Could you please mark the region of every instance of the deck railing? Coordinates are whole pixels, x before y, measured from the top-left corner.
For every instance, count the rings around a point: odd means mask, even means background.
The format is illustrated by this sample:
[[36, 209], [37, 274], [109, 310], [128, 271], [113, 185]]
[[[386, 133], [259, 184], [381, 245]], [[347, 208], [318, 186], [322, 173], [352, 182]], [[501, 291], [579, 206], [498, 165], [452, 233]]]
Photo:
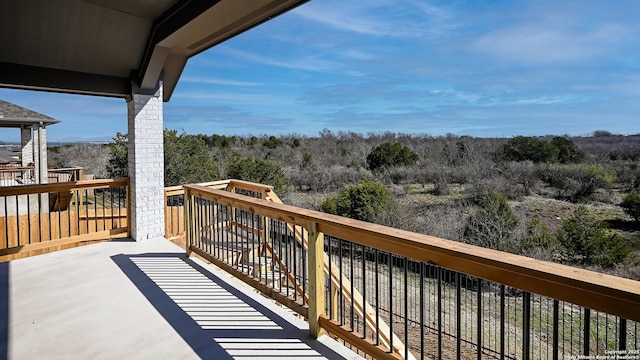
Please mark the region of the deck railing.
[[84, 169], [81, 167], [73, 167], [69, 168], [48, 169], [48, 183], [74, 182], [83, 180], [84, 174]]
[[[0, 186], [31, 185], [35, 183], [34, 178], [34, 166], [20, 166], [16, 164], [0, 164]], [[47, 176], [47, 183], [73, 182], [83, 180], [83, 168], [79, 167], [73, 167], [69, 168], [48, 169]]]
[[282, 204], [270, 188], [255, 184], [248, 192], [248, 196], [226, 191], [231, 182], [212, 186], [187, 185], [180, 205], [185, 207], [187, 249], [204, 257], [309, 319], [312, 335], [318, 335], [323, 329], [362, 350], [375, 358], [424, 358], [461, 357], [526, 359], [535, 358], [563, 358], [582, 355], [635, 355], [640, 347], [640, 282], [496, 251]]
[[29, 167], [15, 166], [13, 164], [10, 166], [0, 166], [0, 186], [11, 186], [25, 184], [33, 184], [33, 167]]
[[[167, 187], [164, 189], [165, 219], [165, 237], [171, 241], [185, 241], [184, 202], [184, 195], [185, 191], [182, 185], [177, 186]], [[208, 188], [228, 191], [258, 198], [267, 199], [269, 191], [273, 191], [271, 186], [238, 180], [230, 179], [197, 184]]]
[[0, 187], [0, 260], [4, 261], [49, 251], [76, 246], [83, 243], [129, 236], [128, 211], [128, 199], [129, 179], [120, 179], [92, 180], [51, 184]]

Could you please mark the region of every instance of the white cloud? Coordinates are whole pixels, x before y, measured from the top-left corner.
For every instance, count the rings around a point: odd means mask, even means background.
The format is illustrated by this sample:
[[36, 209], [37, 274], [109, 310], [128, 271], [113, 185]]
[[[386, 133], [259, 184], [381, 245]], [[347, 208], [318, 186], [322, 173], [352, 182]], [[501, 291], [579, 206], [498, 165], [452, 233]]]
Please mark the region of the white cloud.
[[417, 38], [432, 35], [436, 35], [455, 27], [452, 15], [444, 8], [428, 4], [423, 1], [408, 0], [397, 3], [391, 3], [387, 1], [326, 1], [314, 2], [296, 9], [292, 13], [307, 20], [322, 24], [336, 30], [344, 31], [362, 35]]
[[198, 101], [202, 100], [209, 101], [216, 101], [225, 104], [236, 104], [270, 106], [288, 106], [294, 104], [294, 100], [290, 99], [285, 96], [281, 96], [257, 93], [232, 93], [214, 92], [192, 91], [187, 91], [185, 92], [175, 93], [173, 98], [182, 102], [187, 101]]
[[296, 56], [289, 59], [275, 59], [277, 58], [258, 55], [245, 51], [236, 49], [231, 47], [224, 47], [223, 51], [227, 54], [243, 60], [267, 65], [286, 68], [296, 70], [300, 70], [320, 72], [326, 72], [338, 66], [331, 62], [320, 59], [315, 56]]
[[368, 18], [361, 15], [350, 13], [350, 11], [345, 11], [346, 6], [336, 6], [329, 4], [319, 4], [316, 6], [301, 6], [294, 11], [295, 14], [304, 18], [304, 19], [320, 23], [335, 29], [368, 35], [388, 35], [388, 33], [381, 28], [379, 23], [372, 18]]
[[203, 84], [232, 86], [249, 87], [261, 86], [265, 84], [257, 82], [240, 81], [228, 80], [214, 78], [198, 77], [193, 77], [187, 76], [185, 77], [181, 77], [180, 82], [199, 83]]
[[542, 21], [498, 29], [485, 34], [471, 42], [470, 47], [472, 51], [508, 62], [516, 62], [524, 64], [567, 63], [584, 63], [599, 57], [609, 57], [619, 40], [625, 36], [625, 30], [622, 26], [615, 24], [602, 24], [589, 26], [582, 24], [570, 24]]

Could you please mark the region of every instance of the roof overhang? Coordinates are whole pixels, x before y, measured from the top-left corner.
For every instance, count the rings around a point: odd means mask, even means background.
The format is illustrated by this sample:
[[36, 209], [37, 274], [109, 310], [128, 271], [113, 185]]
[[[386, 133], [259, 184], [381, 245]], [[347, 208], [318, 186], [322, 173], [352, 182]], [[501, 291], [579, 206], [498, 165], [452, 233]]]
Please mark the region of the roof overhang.
[[35, 121], [31, 119], [3, 119], [4, 121], [0, 121], [0, 128], [12, 128], [31, 127], [37, 124], [42, 124], [46, 126], [58, 123], [59, 121], [52, 122], [42, 121]]
[[0, 99], [0, 127], [14, 127], [18, 128], [31, 127], [35, 125], [51, 125], [59, 122], [60, 121], [51, 117], [23, 107]]
[[152, 91], [162, 78], [164, 89], [164, 100], [168, 101], [189, 58], [299, 5], [309, 0], [61, 0], [53, 1], [31, 0], [9, 0], [0, 2], [0, 86], [4, 87], [117, 97], [128, 97], [133, 87]]

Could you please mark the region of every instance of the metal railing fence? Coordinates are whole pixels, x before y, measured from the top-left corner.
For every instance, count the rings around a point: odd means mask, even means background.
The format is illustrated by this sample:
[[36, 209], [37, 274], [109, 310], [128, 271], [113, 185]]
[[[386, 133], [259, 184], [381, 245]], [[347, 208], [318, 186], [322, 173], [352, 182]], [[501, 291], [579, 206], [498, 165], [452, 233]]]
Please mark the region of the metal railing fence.
[[290, 206], [273, 201], [278, 197], [271, 191], [255, 191], [252, 197], [195, 185], [186, 185], [183, 200], [187, 253], [194, 252], [204, 257], [309, 319], [312, 335], [318, 335], [320, 327], [376, 358], [469, 358], [556, 359], [569, 356], [609, 354], [638, 351], [640, 343], [640, 282], [509, 254]]

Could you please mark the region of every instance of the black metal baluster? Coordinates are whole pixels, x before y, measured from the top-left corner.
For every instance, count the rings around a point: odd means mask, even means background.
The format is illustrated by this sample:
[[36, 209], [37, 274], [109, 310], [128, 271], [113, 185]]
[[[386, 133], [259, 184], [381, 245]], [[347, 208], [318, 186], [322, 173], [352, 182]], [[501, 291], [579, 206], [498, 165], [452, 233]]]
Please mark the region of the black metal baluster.
[[[287, 274], [285, 274], [286, 280], [286, 296], [289, 297], [290, 287], [290, 280], [288, 275], [289, 273], [290, 275], [292, 266], [291, 267], [290, 252], [290, 242], [288, 237], [284, 237], [285, 245], [285, 262], [286, 270]], [[284, 233], [279, 235], [279, 236], [283, 236]]]
[[477, 278], [477, 309], [478, 307], [477, 314], [477, 359], [480, 360], [481, 358], [482, 350], [481, 352], [482, 346], [482, 313], [483, 309], [482, 294], [482, 279]]
[[209, 253], [210, 248], [215, 240], [218, 231], [217, 212], [217, 205], [214, 201], [210, 201], [209, 213], [210, 221], [209, 228], [210, 226], [210, 235], [209, 240], [202, 250]]
[[327, 236], [328, 246], [328, 264], [329, 272], [328, 276], [329, 284], [328, 282], [329, 292], [328, 290], [329, 296], [329, 315], [330, 319], [335, 321], [334, 314], [334, 309], [337, 304], [334, 304], [333, 293], [333, 289], [334, 287], [332, 279], [333, 273], [332, 260], [333, 256], [333, 242], [332, 238]]
[[552, 338], [553, 346], [552, 344], [553, 356], [553, 360], [558, 360], [559, 358], [559, 305], [559, 301], [554, 299], [553, 302], [553, 334]]
[[379, 279], [379, 250], [375, 248], [375, 295], [376, 293], [375, 300], [376, 322], [375, 341], [376, 345], [380, 344], [379, 334], [380, 310], [379, 298], [380, 294]]
[[424, 296], [425, 292], [424, 285], [425, 279], [424, 275], [425, 265], [424, 263], [420, 262], [420, 280], [419, 289], [420, 293], [419, 302], [420, 310], [419, 314], [420, 318], [420, 359], [423, 360], [425, 356], [424, 345], [425, 326], [424, 307]]
[[204, 224], [206, 231], [205, 230], [206, 237], [203, 242], [199, 250], [206, 251], [213, 238], [213, 230], [214, 228], [212, 218], [213, 211], [212, 210], [213, 202], [210, 200], [204, 200], [204, 202], [202, 211], [204, 219]]
[[343, 298], [344, 300], [343, 289], [343, 280], [342, 282], [343, 277], [342, 244], [342, 239], [338, 237], [339, 257], [339, 280], [340, 286], [339, 307], [340, 325], [344, 325], [345, 312], [344, 307], [344, 303]]
[[[211, 211], [214, 212], [210, 215], [213, 219], [213, 232], [211, 237], [211, 241], [209, 241], [209, 246], [207, 246], [207, 254], [213, 255], [213, 252], [215, 248], [215, 244], [218, 239], [220, 235], [221, 227], [217, 224], [221, 224], [223, 223], [220, 218], [220, 205], [216, 202], [211, 202]], [[224, 229], [222, 226], [222, 232]]]
[[365, 249], [364, 245], [361, 245], [361, 253], [362, 275], [362, 293], [363, 305], [362, 303], [363, 309], [363, 338], [365, 339], [367, 338], [366, 325], [366, 316], [367, 312], [366, 305], [367, 301], [366, 290], [366, 268], [365, 253]]
[[500, 284], [500, 289], [500, 360], [504, 360], [505, 356], [505, 285]]
[[461, 358], [461, 315], [461, 277], [459, 272], [455, 272], [456, 296], [456, 358], [459, 359]]
[[[260, 215], [252, 214], [251, 219], [254, 223], [257, 219], [258, 225], [258, 234], [256, 235], [258, 238], [258, 281], [262, 282], [262, 241], [268, 241], [264, 237], [265, 225], [265, 221], [267, 221], [266, 217], [261, 217]], [[287, 285], [287, 297], [289, 294], [289, 288]], [[289, 280], [289, 277], [286, 279]], [[254, 233], [255, 235], [255, 230]]]
[[216, 249], [216, 245], [224, 232], [226, 231], [225, 223], [226, 219], [226, 210], [222, 205], [218, 203], [214, 203], [215, 211], [215, 219], [216, 225], [213, 239], [209, 244], [207, 248], [207, 253], [213, 255]]
[[199, 247], [201, 242], [201, 238], [200, 234], [201, 232], [200, 215], [199, 198], [194, 196], [192, 203], [192, 215], [194, 220], [193, 233], [193, 241], [191, 242], [191, 246]]
[[389, 300], [389, 319], [390, 346], [389, 351], [393, 354], [393, 318], [394, 314], [393, 307], [393, 285], [393, 254], [388, 253], [388, 276]]
[[350, 292], [351, 297], [350, 306], [350, 325], [351, 331], [355, 331], [354, 326], [355, 315], [354, 308], [354, 285], [355, 279], [354, 272], [354, 268], [353, 261], [354, 263], [353, 247], [353, 243], [349, 241], [349, 262]]
[[609, 327], [608, 314], [605, 314], [605, 320], [604, 318], [605, 326], [605, 343], [604, 341], [605, 350], [608, 349], [609, 337], [609, 330], [608, 332]]
[[408, 260], [405, 256], [403, 259], [404, 267], [404, 307], [404, 337], [405, 353], [404, 355], [407, 360], [409, 352], [408, 333], [408, 271], [407, 266]]
[[530, 357], [530, 338], [531, 324], [530, 320], [531, 314], [531, 294], [528, 292], [523, 292], [523, 334], [522, 355], [524, 360], [528, 360]]
[[585, 355], [589, 355], [590, 351], [590, 309], [586, 308], [584, 310], [584, 327], [583, 354]]
[[[550, 324], [552, 324], [553, 320], [550, 321], [550, 312], [548, 311], [549, 307], [548, 305], [551, 300], [550, 298], [546, 298], [547, 303], [545, 307], [546, 330], [546, 340], [547, 338], [546, 345], [546, 349], [545, 358], [549, 358], [549, 349], [551, 348], [550, 344], [549, 340], [548, 342], [550, 332], [549, 329]], [[551, 311], [551, 315], [553, 314]]]
[[[278, 268], [278, 276], [279, 282], [278, 280], [279, 286], [279, 292], [282, 293], [282, 270], [283, 270], [281, 265], [279, 265]], [[281, 261], [282, 261], [282, 239], [280, 238], [278, 238], [278, 255]]]
[[265, 281], [267, 284], [269, 280], [268, 278], [269, 272], [270, 274], [272, 283], [271, 288], [275, 289], [276, 288], [275, 279], [275, 266], [276, 262], [275, 257], [276, 257], [275, 250], [276, 249], [275, 245], [276, 237], [274, 236], [271, 240], [271, 270], [265, 274]]
[[619, 329], [619, 345], [618, 349], [621, 350], [627, 350], [627, 320], [623, 318], [620, 318]]
[[214, 252], [217, 259], [220, 260], [222, 259], [222, 245], [224, 241], [225, 236], [232, 231], [231, 219], [233, 215], [233, 210], [230, 206], [222, 205], [221, 204], [221, 208], [223, 212], [223, 225], [224, 223], [223, 231], [221, 231], [217, 241], [214, 245]]
[[438, 272], [437, 276], [438, 284], [437, 290], [438, 306], [438, 330], [437, 334], [438, 338], [438, 359], [441, 360], [443, 356], [442, 351], [442, 293], [442, 273], [443, 269], [438, 267]]
[[574, 345], [573, 336], [573, 329], [574, 325], [573, 316], [573, 304], [571, 304], [569, 305], [570, 309], [569, 315], [570, 321], [569, 341], [570, 347], [570, 351], [573, 352], [573, 343]]
[[[306, 289], [307, 277], [306, 252], [303, 245], [305, 242], [303, 229], [301, 228], [300, 232], [301, 236], [301, 242], [302, 264], [302, 289], [303, 289], [302, 293], [306, 295]], [[329, 278], [331, 282], [331, 280], [332, 269], [330, 266], [329, 271]], [[303, 294], [302, 298], [303, 304], [305, 301], [305, 297]], [[295, 229], [296, 229], [294, 224], [294, 237], [296, 233]], [[331, 244], [331, 240], [329, 237], [329, 244]]]

